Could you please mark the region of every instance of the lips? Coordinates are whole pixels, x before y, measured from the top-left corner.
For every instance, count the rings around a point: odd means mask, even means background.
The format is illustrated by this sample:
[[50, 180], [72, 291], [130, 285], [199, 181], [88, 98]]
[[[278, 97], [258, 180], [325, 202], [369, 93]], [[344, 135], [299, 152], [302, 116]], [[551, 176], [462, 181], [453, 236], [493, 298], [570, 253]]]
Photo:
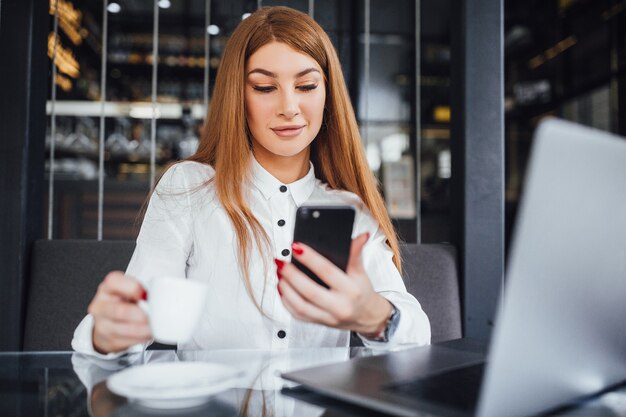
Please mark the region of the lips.
[[306, 125], [291, 125], [287, 126], [283, 126], [272, 128], [271, 128], [278, 136], [285, 137], [290, 137], [299, 135], [305, 126]]

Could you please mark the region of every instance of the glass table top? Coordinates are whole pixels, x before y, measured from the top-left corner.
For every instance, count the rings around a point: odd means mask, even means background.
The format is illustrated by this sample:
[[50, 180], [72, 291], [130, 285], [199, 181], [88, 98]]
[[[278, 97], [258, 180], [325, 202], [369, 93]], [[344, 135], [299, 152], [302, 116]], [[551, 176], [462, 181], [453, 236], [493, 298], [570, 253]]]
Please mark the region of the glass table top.
[[[304, 417], [377, 416], [382, 414], [367, 409], [330, 399], [302, 389], [280, 377], [281, 373], [318, 365], [344, 361], [352, 358], [380, 354], [365, 348], [318, 348], [277, 351], [240, 350], [190, 351], [149, 351], [112, 360], [99, 360], [68, 352], [44, 352], [0, 353], [0, 416], [157, 416], [283, 416]], [[190, 408], [170, 410], [156, 410], [111, 392], [106, 383], [107, 378], [128, 368], [160, 362], [207, 362], [221, 364], [239, 370], [238, 378], [225, 390], [209, 397], [204, 404]], [[626, 417], [626, 387], [581, 403], [578, 407], [564, 410], [552, 415], [594, 417], [599, 416]]]

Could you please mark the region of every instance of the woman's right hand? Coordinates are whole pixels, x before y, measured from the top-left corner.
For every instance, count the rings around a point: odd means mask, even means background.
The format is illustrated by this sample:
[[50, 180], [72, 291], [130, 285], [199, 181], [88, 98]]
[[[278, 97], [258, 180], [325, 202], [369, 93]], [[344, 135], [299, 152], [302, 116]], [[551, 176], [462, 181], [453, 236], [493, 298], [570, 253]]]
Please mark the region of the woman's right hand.
[[119, 271], [112, 271], [104, 278], [88, 308], [88, 312], [93, 316], [94, 320], [93, 334], [92, 338], [94, 349], [100, 353], [118, 352], [123, 351], [136, 344], [146, 342], [152, 338], [147, 315], [138, 305], [138, 301], [146, 299], [146, 291], [138, 281], [125, 275]]

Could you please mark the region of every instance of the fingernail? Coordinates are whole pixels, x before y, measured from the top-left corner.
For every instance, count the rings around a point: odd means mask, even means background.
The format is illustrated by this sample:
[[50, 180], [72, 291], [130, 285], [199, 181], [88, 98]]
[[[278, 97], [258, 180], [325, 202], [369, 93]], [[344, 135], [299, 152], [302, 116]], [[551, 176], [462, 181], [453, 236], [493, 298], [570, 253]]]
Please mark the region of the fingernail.
[[292, 249], [295, 254], [299, 255], [303, 254], [303, 249], [300, 245], [299, 243], [295, 242], [293, 243], [292, 244]]
[[277, 272], [277, 277], [279, 281], [282, 277], [281, 273], [278, 271]]
[[147, 300], [147, 292], [144, 290], [142, 290], [142, 294], [141, 294], [140, 298], [145, 301]]
[[278, 270], [281, 270], [284, 266], [284, 261], [278, 259], [274, 259], [274, 261], [276, 265]]
[[277, 289], [280, 296], [282, 297], [282, 293], [278, 285], [277, 284]]
[[369, 240], [370, 236], [370, 233], [368, 232], [366, 232], [366, 241]]

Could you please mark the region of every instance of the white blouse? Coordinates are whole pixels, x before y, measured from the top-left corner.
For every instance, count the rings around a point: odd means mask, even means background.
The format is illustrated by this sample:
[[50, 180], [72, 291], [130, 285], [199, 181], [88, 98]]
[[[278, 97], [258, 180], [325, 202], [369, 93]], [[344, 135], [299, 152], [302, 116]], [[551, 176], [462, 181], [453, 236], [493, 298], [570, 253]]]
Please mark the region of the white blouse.
[[[177, 276], [208, 283], [210, 291], [202, 320], [193, 339], [178, 348], [190, 350], [236, 348], [274, 349], [349, 346], [349, 332], [294, 319], [285, 308], [277, 291], [277, 276], [272, 257], [289, 261], [292, 253], [283, 256], [283, 250], [291, 247], [296, 210], [299, 206], [309, 204], [349, 204], [356, 209], [353, 237], [368, 231], [371, 236], [363, 251], [364, 266], [375, 290], [394, 304], [401, 314], [399, 326], [388, 344], [364, 340], [365, 346], [387, 348], [398, 344], [413, 343], [422, 345], [430, 343], [430, 323], [417, 300], [407, 292], [401, 276], [392, 261], [392, 252], [385, 242], [385, 235], [358, 196], [346, 191], [333, 190], [316, 178], [312, 163], [306, 177], [290, 184], [283, 184], [262, 167], [255, 159], [251, 158], [251, 177], [247, 202], [269, 237], [272, 245], [272, 253], [264, 255], [253, 244], [249, 271], [253, 293], [267, 316], [260, 314], [247, 292], [239, 265], [235, 234], [229, 218], [216, 195], [214, 188], [205, 184], [214, 174], [214, 169], [207, 165], [189, 161], [176, 164], [164, 174], [150, 200], [137, 241], [137, 245], [126, 272], [146, 285], [153, 276]], [[114, 357], [118, 355], [100, 355], [94, 350], [92, 342], [93, 317], [87, 314], [75, 331], [72, 346], [79, 353]], [[143, 350], [146, 344], [131, 347], [130, 352]]]

